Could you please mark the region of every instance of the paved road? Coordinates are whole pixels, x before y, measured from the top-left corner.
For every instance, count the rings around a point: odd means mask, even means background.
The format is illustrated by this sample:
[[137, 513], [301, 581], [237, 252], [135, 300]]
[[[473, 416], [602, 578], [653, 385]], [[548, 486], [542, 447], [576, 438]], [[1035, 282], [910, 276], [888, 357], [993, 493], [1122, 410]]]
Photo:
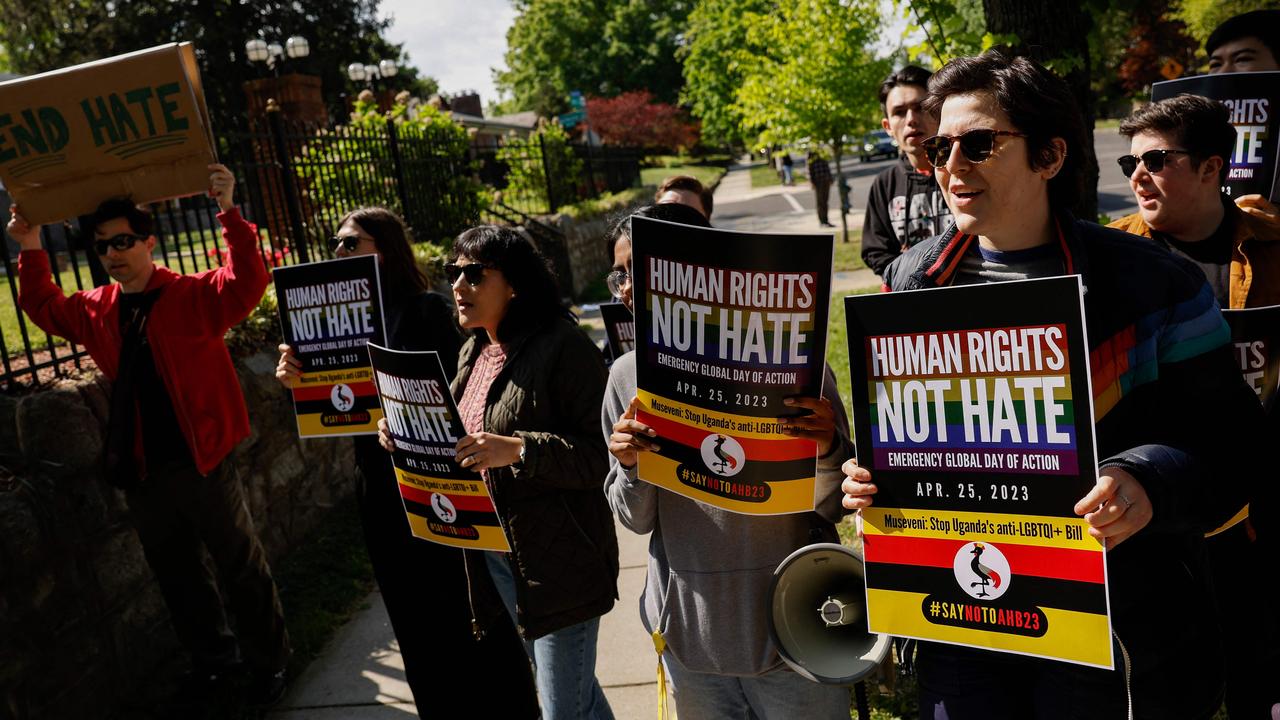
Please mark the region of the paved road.
[[[1115, 129], [1099, 129], [1094, 132], [1095, 152], [1100, 164], [1100, 178], [1098, 184], [1098, 210], [1114, 219], [1137, 211], [1128, 183], [1114, 162], [1115, 157], [1128, 153], [1128, 141], [1119, 135]], [[816, 201], [811, 187], [802, 182], [791, 188], [774, 187], [774, 193], [722, 203], [717, 202], [714, 219], [718, 226], [735, 226], [743, 219], [798, 211], [814, 212]], [[853, 210], [855, 214], [864, 210], [872, 181], [884, 169], [897, 160], [882, 160], [866, 163], [859, 162], [854, 158], [845, 158], [843, 165], [844, 171], [850, 182]], [[831, 220], [838, 223], [839, 196], [833, 186], [829, 200], [832, 209]], [[850, 229], [861, 229], [861, 217], [850, 217]]]

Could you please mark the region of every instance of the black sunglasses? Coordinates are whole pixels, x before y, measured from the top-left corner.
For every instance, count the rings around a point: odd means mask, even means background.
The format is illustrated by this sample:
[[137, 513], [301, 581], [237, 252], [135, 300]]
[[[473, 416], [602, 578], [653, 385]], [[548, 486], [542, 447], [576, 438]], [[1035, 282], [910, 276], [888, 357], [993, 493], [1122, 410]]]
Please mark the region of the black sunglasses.
[[328, 247], [331, 253], [336, 251], [340, 244], [348, 252], [354, 252], [359, 245], [361, 238], [357, 235], [347, 235], [345, 236], [336, 236], [328, 238]]
[[148, 236], [125, 233], [121, 233], [106, 239], [98, 240], [94, 240], [94, 246], [97, 253], [101, 256], [105, 256], [108, 252], [108, 248], [113, 248], [119, 251], [125, 251], [133, 247], [136, 242], [146, 240]]
[[472, 286], [476, 286], [480, 284], [484, 275], [484, 270], [489, 266], [479, 263], [471, 263], [461, 266], [455, 263], [449, 263], [444, 266], [446, 277], [450, 284], [455, 283], [459, 276], [463, 276], [468, 284]]
[[1125, 177], [1130, 177], [1136, 170], [1139, 160], [1144, 165], [1149, 173], [1158, 173], [1163, 170], [1166, 164], [1168, 154], [1191, 154], [1187, 151], [1164, 149], [1152, 149], [1139, 156], [1125, 155], [1116, 159]]
[[971, 163], [978, 164], [990, 158], [995, 146], [995, 141], [998, 136], [1027, 137], [1022, 133], [990, 129], [974, 129], [965, 132], [958, 136], [936, 135], [927, 139], [921, 144], [931, 165], [936, 168], [944, 167], [949, 159], [953, 144], [958, 142], [965, 158]]

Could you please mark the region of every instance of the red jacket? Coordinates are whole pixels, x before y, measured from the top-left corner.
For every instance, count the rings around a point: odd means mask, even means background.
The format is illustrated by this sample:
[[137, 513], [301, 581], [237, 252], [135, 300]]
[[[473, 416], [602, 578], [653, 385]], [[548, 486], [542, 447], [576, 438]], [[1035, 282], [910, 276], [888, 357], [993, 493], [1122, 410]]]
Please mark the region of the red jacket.
[[[147, 332], [157, 372], [162, 378], [198, 470], [207, 476], [250, 431], [247, 411], [230, 355], [222, 339], [227, 330], [250, 314], [262, 297], [270, 278], [257, 248], [256, 228], [242, 219], [236, 208], [217, 215], [230, 251], [227, 266], [191, 275], [181, 275], [157, 265], [145, 290], [164, 288], [149, 316]], [[65, 296], [52, 280], [48, 257], [44, 250], [23, 250], [19, 259], [19, 305], [36, 324], [47, 332], [84, 345], [102, 373], [115, 380], [121, 346], [118, 299], [121, 286], [113, 284]]]

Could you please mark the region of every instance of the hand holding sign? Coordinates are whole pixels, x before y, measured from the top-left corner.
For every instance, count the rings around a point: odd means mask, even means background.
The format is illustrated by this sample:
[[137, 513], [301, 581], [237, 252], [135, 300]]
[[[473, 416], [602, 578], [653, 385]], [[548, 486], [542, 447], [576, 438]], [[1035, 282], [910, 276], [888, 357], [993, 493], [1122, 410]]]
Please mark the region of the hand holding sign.
[[613, 426], [613, 431], [609, 439], [609, 450], [624, 468], [631, 468], [637, 464], [639, 452], [656, 451], [659, 446], [651, 439], [656, 437], [656, 431], [636, 420], [636, 411], [640, 404], [639, 398], [633, 397], [627, 409]]
[[207, 166], [211, 170], [209, 196], [215, 199], [221, 211], [225, 212], [234, 207], [234, 199], [235, 177], [225, 165], [215, 163]]
[[284, 387], [290, 389], [294, 387], [295, 381], [302, 376], [302, 366], [291, 346], [286, 343], [282, 343], [277, 347], [281, 354], [276, 370], [275, 376]]
[[830, 401], [823, 398], [799, 397], [784, 398], [784, 405], [811, 410], [811, 414], [799, 416], [778, 417], [779, 429], [788, 436], [813, 440], [817, 445], [818, 456], [824, 456], [830, 451], [835, 439], [835, 420]]
[[1102, 540], [1111, 540], [1105, 544], [1109, 551], [1147, 525], [1152, 519], [1153, 507], [1142, 485], [1129, 473], [1117, 467], [1103, 468], [1094, 488], [1074, 506], [1076, 514], [1081, 515], [1091, 526], [1088, 532], [1092, 537]]
[[40, 225], [31, 225], [21, 213], [16, 205], [10, 205], [11, 217], [6, 227], [6, 231], [14, 240], [18, 242], [22, 250], [37, 250], [41, 248], [40, 241]]
[[520, 438], [504, 436], [485, 432], [475, 432], [462, 437], [455, 446], [455, 461], [463, 468], [476, 471], [509, 466], [519, 462], [524, 441]]
[[844, 497], [841, 504], [847, 509], [857, 510], [869, 507], [875, 502], [873, 496], [878, 488], [871, 482], [871, 472], [857, 464], [856, 459], [850, 459], [843, 464], [841, 470], [846, 475], [841, 487]]

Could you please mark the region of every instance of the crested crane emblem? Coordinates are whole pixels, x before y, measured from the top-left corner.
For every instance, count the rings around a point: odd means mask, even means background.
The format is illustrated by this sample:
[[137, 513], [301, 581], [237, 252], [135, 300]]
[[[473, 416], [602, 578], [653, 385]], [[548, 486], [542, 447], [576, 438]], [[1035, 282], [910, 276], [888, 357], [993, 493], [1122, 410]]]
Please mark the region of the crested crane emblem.
[[340, 412], [346, 412], [352, 409], [355, 404], [355, 398], [354, 393], [350, 387], [346, 384], [338, 383], [333, 386], [330, 397], [332, 405]]
[[715, 474], [724, 477], [731, 477], [741, 471], [745, 462], [745, 452], [739, 442], [732, 437], [720, 434], [711, 434], [704, 439], [700, 447], [701, 456], [706, 467]]
[[1007, 558], [997, 547], [989, 543], [971, 542], [963, 545], [957, 552], [953, 561], [953, 569], [957, 583], [971, 597], [984, 600], [993, 600], [1003, 595], [1007, 590], [1012, 576]]

